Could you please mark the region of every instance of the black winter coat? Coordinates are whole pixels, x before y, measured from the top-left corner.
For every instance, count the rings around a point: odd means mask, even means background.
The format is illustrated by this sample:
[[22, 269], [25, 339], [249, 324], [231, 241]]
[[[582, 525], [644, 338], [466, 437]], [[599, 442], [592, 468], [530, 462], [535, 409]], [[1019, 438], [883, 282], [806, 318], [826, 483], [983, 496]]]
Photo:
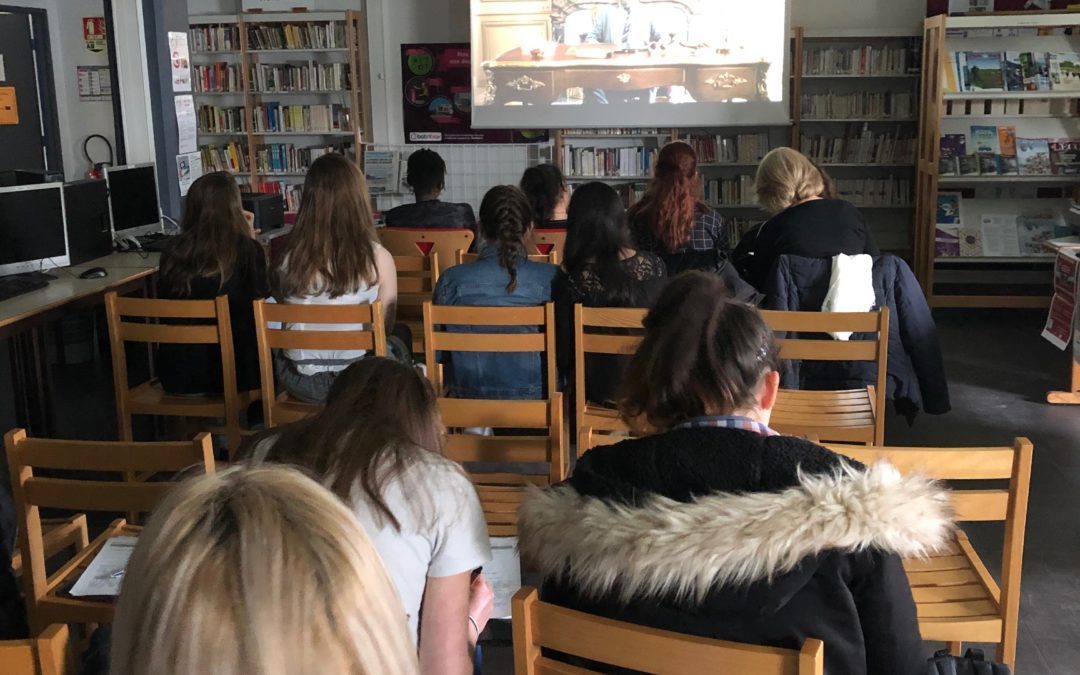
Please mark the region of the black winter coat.
[[545, 575], [541, 596], [546, 602], [637, 624], [713, 638], [796, 649], [809, 637], [824, 640], [827, 675], [915, 675], [927, 667], [912, 597], [900, 556], [919, 555], [940, 546], [950, 533], [945, 491], [920, 477], [900, 477], [892, 466], [862, 467], [810, 442], [790, 437], [768, 437], [736, 429], [706, 428], [674, 431], [594, 449], [585, 454], [566, 483], [527, 497], [518, 522], [522, 560]]
[[[947, 382], [935, 324], [921, 288], [907, 264], [891, 254], [873, 258], [873, 282], [877, 308], [887, 306], [890, 311], [887, 386], [887, 398], [894, 401], [895, 408], [911, 421], [920, 408], [931, 414], [945, 414], [951, 409]], [[785, 255], [778, 259], [765, 284], [765, 309], [785, 311], [820, 311], [828, 292], [833, 260], [826, 258], [807, 258]], [[837, 390], [861, 388], [876, 383], [877, 368], [874, 362], [804, 362], [785, 369], [782, 387], [811, 390]]]

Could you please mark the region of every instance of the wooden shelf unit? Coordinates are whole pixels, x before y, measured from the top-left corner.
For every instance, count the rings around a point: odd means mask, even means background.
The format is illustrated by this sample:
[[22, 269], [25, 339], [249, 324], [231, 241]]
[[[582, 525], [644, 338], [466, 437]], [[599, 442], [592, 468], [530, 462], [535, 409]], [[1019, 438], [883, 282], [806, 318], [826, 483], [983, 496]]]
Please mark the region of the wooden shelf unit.
[[[914, 269], [931, 307], [1006, 308], [1048, 308], [1050, 303], [1053, 259], [1042, 256], [959, 258], [937, 258], [935, 248], [938, 193], [940, 187], [1019, 186], [1029, 189], [1060, 188], [1064, 196], [1069, 185], [1080, 184], [1080, 177], [1053, 175], [939, 176], [940, 140], [945, 126], [957, 120], [979, 125], [997, 119], [1028, 120], [1072, 119], [1072, 115], [945, 115], [948, 101], [1009, 99], [1080, 99], [1080, 91], [1018, 91], [945, 93], [942, 73], [943, 63], [957, 51], [1014, 51], [1018, 40], [1037, 41], [1043, 36], [996, 38], [977, 36], [955, 39], [974, 41], [967, 49], [949, 48], [949, 32], [955, 30], [1070, 27], [1080, 28], [1080, 14], [1029, 12], [1020, 15], [936, 16], [925, 19], [923, 42], [923, 78], [921, 83], [916, 198]], [[949, 267], [966, 266], [977, 268], [966, 273], [963, 281], [948, 282]], [[1033, 292], [1040, 287], [1024, 280], [1045, 274], [1046, 293]], [[961, 286], [961, 293], [943, 293], [945, 285]], [[1074, 34], [1070, 39], [1073, 51], [1080, 52], [1080, 42]], [[1030, 50], [1036, 53], [1055, 50], [1041, 47]], [[1017, 127], [1017, 136], [1024, 137], [1022, 129]], [[976, 193], [979, 200], [990, 199]], [[1002, 42], [1014, 41], [1011, 47]], [[1026, 285], [1029, 293], [1020, 292]]]
[[[190, 29], [205, 26], [234, 26], [239, 30], [240, 50], [194, 50], [194, 39], [191, 40], [193, 66], [211, 59], [220, 62], [224, 56], [238, 57], [241, 91], [192, 91], [194, 97], [243, 97], [245, 131], [234, 133], [199, 132], [200, 137], [246, 139], [247, 171], [234, 171], [235, 176], [248, 178], [251, 189], [258, 190], [264, 179], [278, 181], [285, 178], [304, 178], [304, 172], [260, 172], [256, 161], [259, 144], [264, 138], [303, 138], [322, 139], [324, 146], [352, 139], [352, 157], [361, 165], [364, 143], [371, 143], [371, 105], [366, 16], [362, 11], [311, 12], [297, 10], [290, 12], [250, 12], [233, 15], [194, 15], [189, 18]], [[254, 132], [255, 108], [263, 103], [265, 97], [272, 99], [280, 96], [321, 98], [336, 97], [348, 101], [351, 130], [268, 132]], [[294, 65], [302, 61], [313, 61], [321, 64], [342, 63], [348, 66], [348, 89], [269, 92], [255, 90], [251, 78], [251, 69], [261, 63], [267, 64]], [[327, 22], [343, 23], [346, 46], [331, 48], [252, 49], [249, 44], [247, 28], [253, 24], [281, 23], [300, 24]]]

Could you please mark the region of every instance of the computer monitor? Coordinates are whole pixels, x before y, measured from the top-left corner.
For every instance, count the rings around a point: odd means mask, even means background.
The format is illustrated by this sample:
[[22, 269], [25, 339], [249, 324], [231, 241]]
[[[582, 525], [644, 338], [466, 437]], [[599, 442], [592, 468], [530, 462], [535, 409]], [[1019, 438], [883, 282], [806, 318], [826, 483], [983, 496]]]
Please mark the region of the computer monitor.
[[63, 185], [59, 183], [0, 188], [0, 247], [0, 276], [70, 265], [65, 226], [65, 211], [63, 195]]
[[153, 163], [140, 164], [105, 168], [105, 174], [109, 192], [110, 215], [114, 236], [123, 236], [136, 237], [162, 231], [161, 214], [159, 202], [156, 168]]
[[87, 179], [64, 184], [64, 197], [70, 264], [78, 265], [84, 262], [106, 256], [113, 250], [113, 238], [110, 221], [107, 182], [99, 179]]

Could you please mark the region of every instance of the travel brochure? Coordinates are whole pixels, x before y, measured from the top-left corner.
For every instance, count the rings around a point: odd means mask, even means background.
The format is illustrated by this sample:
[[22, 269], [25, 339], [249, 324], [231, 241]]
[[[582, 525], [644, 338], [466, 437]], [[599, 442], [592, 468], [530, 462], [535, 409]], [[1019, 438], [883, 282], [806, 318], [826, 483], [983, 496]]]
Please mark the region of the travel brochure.
[[963, 218], [963, 200], [960, 192], [943, 192], [938, 193], [935, 241], [935, 254], [936, 258], [961, 257], [998, 257], [1043, 256], [1048, 255], [1047, 244], [1053, 239], [1076, 234], [1063, 218], [1062, 214], [1051, 208], [1021, 209], [1021, 213], [981, 213], [976, 217]]
[[942, 60], [945, 93], [999, 92], [1004, 91], [1080, 91], [1080, 55], [1076, 52], [972, 52], [954, 52], [951, 58]]
[[1080, 138], [1018, 138], [1015, 126], [972, 125], [969, 134], [945, 134], [940, 137], [939, 176], [1020, 175], [1031, 176], [1042, 175], [1080, 176]]

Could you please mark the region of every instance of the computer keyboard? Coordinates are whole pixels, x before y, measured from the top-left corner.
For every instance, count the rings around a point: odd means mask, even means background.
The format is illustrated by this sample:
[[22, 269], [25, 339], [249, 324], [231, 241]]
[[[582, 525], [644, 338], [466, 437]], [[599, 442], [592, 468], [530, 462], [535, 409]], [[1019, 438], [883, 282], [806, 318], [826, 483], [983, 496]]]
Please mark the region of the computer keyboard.
[[0, 301], [5, 300], [49, 286], [49, 280], [18, 275], [0, 278]]
[[24, 279], [38, 281], [53, 281], [58, 279], [57, 276], [47, 273], [39, 271], [33, 271], [12, 275], [12, 276]]
[[172, 236], [158, 233], [154, 234], [137, 237], [139, 243], [142, 250], [148, 252], [161, 252], [167, 244], [172, 238]]

